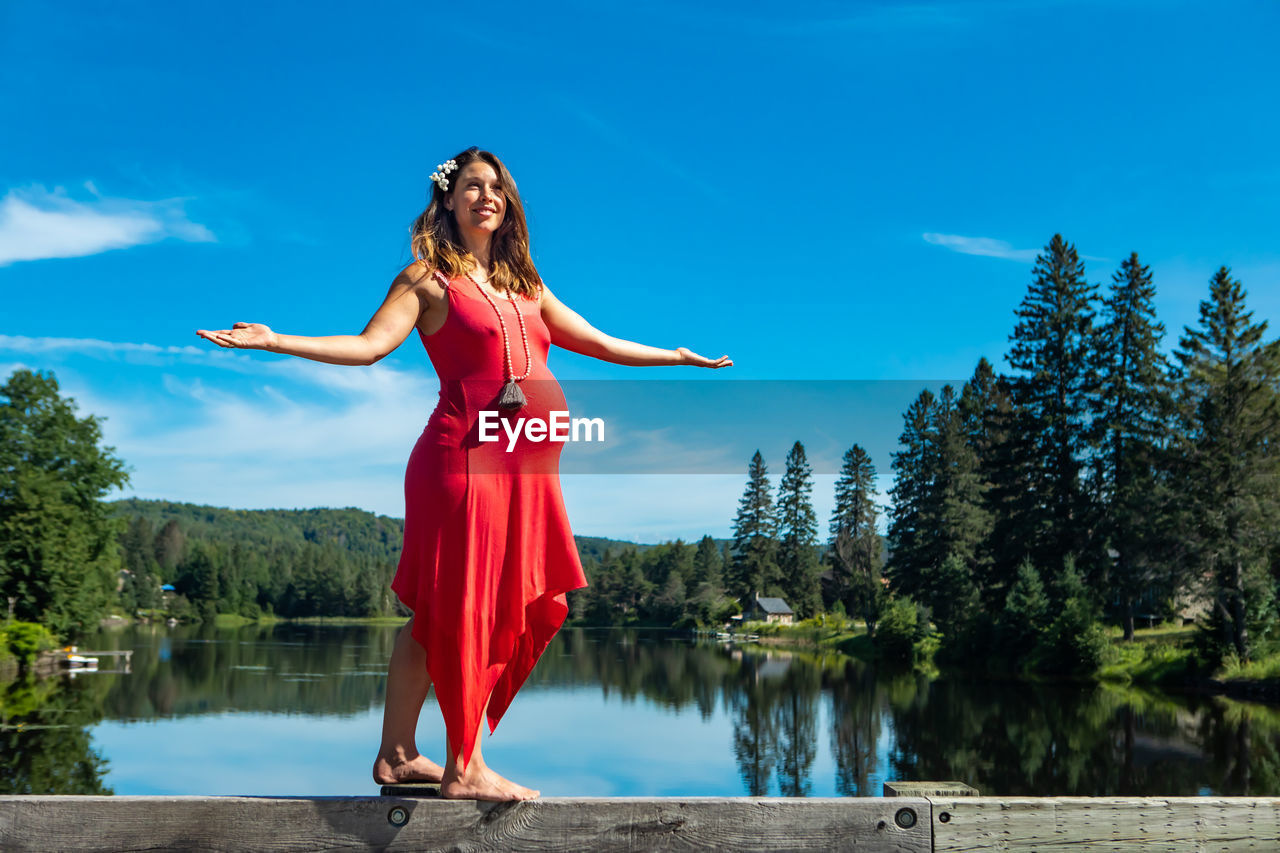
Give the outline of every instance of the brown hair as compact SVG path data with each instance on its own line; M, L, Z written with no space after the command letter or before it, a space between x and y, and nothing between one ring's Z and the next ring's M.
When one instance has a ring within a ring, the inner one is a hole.
M506 208L503 221L493 236L490 253L492 268L490 279L497 288L505 289L528 298L536 298L541 291L542 281L531 259L528 230L522 203L514 179L496 155L473 146L453 157L459 171L471 162L481 160L493 167L506 200ZM451 279L465 275L479 265L462 242L454 214L443 205L446 194L433 180L430 202L425 211L417 217L411 229L411 250L415 259L431 270L439 270Z

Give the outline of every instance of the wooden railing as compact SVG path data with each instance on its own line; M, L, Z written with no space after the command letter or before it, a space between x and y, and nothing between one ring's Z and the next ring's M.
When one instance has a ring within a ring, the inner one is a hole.
M549 798L529 802L493 804L414 797L94 797L0 796L0 851L279 851L366 850L389 851L856 851L860 853L950 851L1142 851L1280 851L1280 798L1003 798L999 797L779 798Z

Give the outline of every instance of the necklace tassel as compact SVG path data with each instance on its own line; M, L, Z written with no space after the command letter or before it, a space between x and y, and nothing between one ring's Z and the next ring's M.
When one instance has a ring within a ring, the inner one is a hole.
M501 409L510 411L519 409L526 405L526 398L523 392L514 379L508 378L497 400L497 406Z

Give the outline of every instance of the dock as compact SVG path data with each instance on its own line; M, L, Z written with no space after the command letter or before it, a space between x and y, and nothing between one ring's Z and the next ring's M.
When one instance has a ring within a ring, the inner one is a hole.
M74 671L88 671L92 672L126 674L131 671L131 658L134 650L81 650L73 645L45 653L60 666ZM99 666L101 658L109 658L118 661L117 667L110 670L99 670Z
M0 798L0 849L7 851L411 851L803 851L856 851L860 853L966 853L1020 851L1047 853L1088 850L1141 853L1280 850L1280 798L1054 798L946 797L822 798L556 798L499 804L400 796L274 797L4 796Z

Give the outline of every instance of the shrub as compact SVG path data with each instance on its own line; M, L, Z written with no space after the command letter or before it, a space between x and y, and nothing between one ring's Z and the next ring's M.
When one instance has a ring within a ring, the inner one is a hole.
M1033 658L1033 667L1042 672L1076 675L1094 675L1102 664L1109 645L1109 640L1099 618L1099 610L1081 576L1069 560L1055 589L1057 600L1061 602L1057 613L1039 638Z
M1014 661L1028 657L1036 645L1050 606L1039 572L1029 560L1024 560L1018 569L1015 582L1008 592L1003 610L997 620L997 639L1009 659Z
M884 659L908 662L913 661L915 644L925 636L927 623L920 619L917 605L910 597L904 597L892 599L883 613L875 635L875 645Z
M46 628L38 623L15 621L7 624L4 630L5 644L8 651L25 667L34 661L39 652L58 646L57 638Z

